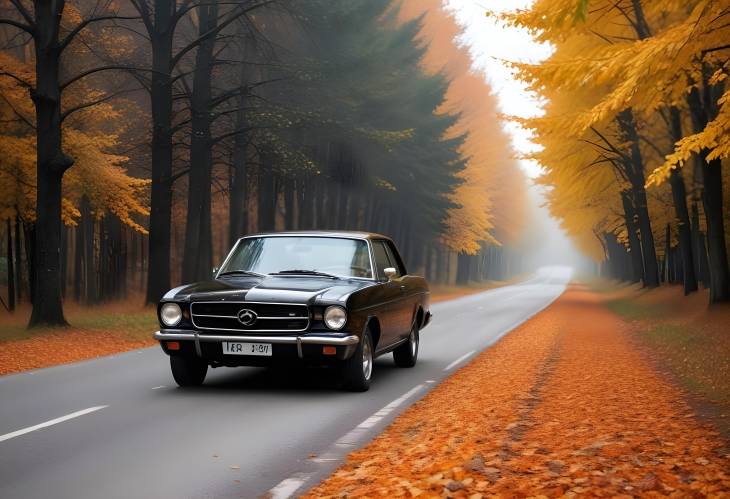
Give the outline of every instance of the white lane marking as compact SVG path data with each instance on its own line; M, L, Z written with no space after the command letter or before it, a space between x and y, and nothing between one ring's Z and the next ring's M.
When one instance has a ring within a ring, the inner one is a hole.
M8 440L34 431L64 422L68 420L82 416L102 409L108 407L108 405L103 405L89 408L82 410L48 421L29 427L9 433L0 436L0 442Z
M471 356L475 353L475 350L471 350L473 351L468 352L457 359L451 363L445 368L444 367L444 371L448 371L462 362Z
M312 475L311 473L297 473L291 477L287 478L271 489L269 491L268 496L272 499L286 499L292 496Z
M156 390L159 389L164 388L167 386L165 385L162 385L154 387L153 386L152 390Z
M426 383L432 384L437 382L434 380L426 380Z
M423 384L419 384L374 413L349 432L334 443L330 449L318 457L312 459L312 461L320 463L340 461L343 452L347 454L360 439L367 435L369 430L398 407L411 397L427 386ZM314 472L307 473L299 472L285 479L268 491L269 497L273 499L286 499L291 497L313 476Z
M424 384L419 384L377 411L340 439L335 443L342 444L348 444L352 445L365 435L367 431L373 427L409 398L419 391L426 387Z

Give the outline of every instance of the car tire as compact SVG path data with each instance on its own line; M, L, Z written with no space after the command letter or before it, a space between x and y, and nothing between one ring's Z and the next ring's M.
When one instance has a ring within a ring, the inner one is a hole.
M344 388L349 391L358 392L363 392L369 390L373 369L374 353L373 348L372 337L368 328L366 328L361 340L352 356L343 363L343 368Z
M202 385L206 376L208 368L208 364L203 360L193 357L173 355L170 358L171 371L174 379L180 387L190 387Z
M417 361L420 340L418 326L416 321L414 321L407 341L398 347L393 351L393 355L396 366L404 368L410 368L415 366Z

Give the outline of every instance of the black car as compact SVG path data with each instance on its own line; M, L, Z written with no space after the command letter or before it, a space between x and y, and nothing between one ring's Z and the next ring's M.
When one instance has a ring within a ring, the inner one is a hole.
M186 285L170 290L159 303L157 314L162 328L154 335L170 358L173 377L180 386L202 385L209 366L264 366L278 364L328 365L339 368L344 386L357 392L369 389L374 358L392 351L397 366L410 368L416 364L419 345L419 332L431 319L429 289L425 278L409 275L392 240L379 234L352 232L283 232L250 236L239 239L211 281Z

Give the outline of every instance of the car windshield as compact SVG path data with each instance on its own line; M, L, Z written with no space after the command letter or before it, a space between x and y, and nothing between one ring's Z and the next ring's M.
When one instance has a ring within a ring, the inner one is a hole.
M263 274L322 275L330 274L334 276L349 277L372 278L372 274L368 246L365 240L328 237L300 236L277 236L275 237L255 237L242 239L235 247L231 256L220 271L220 275L242 271Z

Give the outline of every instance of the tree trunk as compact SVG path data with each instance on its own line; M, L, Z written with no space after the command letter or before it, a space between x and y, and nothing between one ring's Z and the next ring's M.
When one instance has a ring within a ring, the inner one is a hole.
M14 242L15 252L15 263L16 277L15 281L16 285L17 302L20 303L23 299L23 288L24 284L23 282L22 263L21 240L21 218L16 214L15 221Z
M644 274L643 260L642 256L641 245L638 234L638 229L636 225L636 217L634 208L631 200L630 193L626 191L622 191L621 196L623 205L628 237L630 253L632 265L631 282L639 282L643 280Z
M182 274L182 282L193 282L207 279L213 266L212 259L211 202L212 151L211 128L212 91L211 81L214 58L213 52L216 41L216 36L209 36L202 41L197 49L193 82L193 91L190 99L191 117L190 172L188 176L188 194L187 217ZM218 2L204 3L198 6L199 20L199 38L217 27L218 17Z
M12 313L15 309L15 301L16 297L15 288L15 281L14 258L13 251L12 228L11 218L7 218L7 272L8 310Z
M262 154L262 164L259 170L258 209L258 232L272 231L275 229L276 201L277 194L275 186L275 181L273 171L273 162L271 157L267 154Z
M25 253L25 259L27 268L29 299L32 305L34 301L34 285L36 272L34 255L35 253L35 248L36 232L35 225L31 224L24 224L23 230Z
M284 212L285 230L294 230L295 198L293 180L289 179L285 179L283 182L284 196Z
M95 304L98 300L98 277L95 254L95 221L91 212L89 200L85 196L82 197L80 209L81 215L81 226L84 233L83 237L85 246L84 251L84 262L86 286L85 287L85 302L89 304Z
M67 274L68 246L68 228L62 222L61 231L61 264L60 271L61 293L62 298L64 301L66 297L67 279Z
M704 288L709 288L710 281L704 232L700 231L699 210L696 202L692 202L692 231L694 255L696 259L696 263L695 267L698 278Z
M647 288L653 288L659 286L659 274L654 239L648 210L645 186L645 180L643 162L639 145L639 139L636 129L635 121L631 109L626 109L619 114L618 121L624 138L630 145L630 152L631 156L626 166L632 188L633 199L639 226L644 267L644 282Z
M722 181L721 160L713 160L703 169L704 187L702 196L703 204L707 219L708 252L710 256L710 302L714 303L730 301L730 273L728 265L726 244L724 230ZM704 160L707 154L706 150L700 153Z
M707 163L707 157L710 152L706 148L699 151L699 156L704 166L701 168L703 188L702 199L707 225L707 246L709 258L710 290L710 303L730 301L730 270L728 266L727 253L724 230L723 198L722 185L722 165L721 160L717 159ZM697 88L693 88L687 97L692 117L694 130L697 134L706 127L710 119L714 118L715 113L713 108L711 90L705 80L704 103Z
M154 0L154 29L149 32L152 49L151 100L152 128L151 159L151 200L148 245L149 258L146 303L156 303L170 288L171 215L172 201L172 169L173 155L172 132L172 44L175 24L174 17L174 10L171 0Z
M74 300L78 303L80 303L84 295L83 290L83 265L84 243L84 233L82 225L77 225L74 230L75 232L74 255Z
M668 283L673 282L672 269L671 262L672 264L671 235L671 225L667 223L665 231L665 251L662 268L661 280Z
M671 170L669 181L671 186L674 207L677 220L679 245L683 270L682 274L683 278L684 294L687 295L697 290L698 286L695 272L692 242L692 235L688 209L686 200L687 196L684 180L680 168L675 168ZM680 114L678 108L671 106L670 111L672 138L675 143L682 139L682 127Z
M59 41L59 27L64 5L64 0L53 2L34 0L35 25L34 41L36 60L36 85L31 92L36 114L37 154L37 183L35 237L34 251L33 306L29 327L45 325L67 325L63 312L60 280L61 236L62 223L61 218L62 179L65 172L73 164L73 160L64 154L62 148L61 113L61 95L59 72L61 49Z
M244 235L248 232L248 216L246 210L247 181L246 146L246 136L242 131L235 136L232 163L232 174L230 194L229 213L229 243L231 247L236 242L238 238ZM245 115L242 108L244 104L244 100L242 97L239 101L239 109L236 116L236 127L239 131L245 127Z

